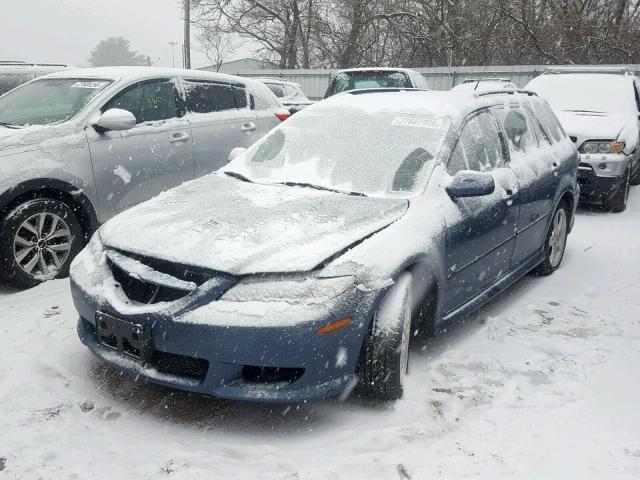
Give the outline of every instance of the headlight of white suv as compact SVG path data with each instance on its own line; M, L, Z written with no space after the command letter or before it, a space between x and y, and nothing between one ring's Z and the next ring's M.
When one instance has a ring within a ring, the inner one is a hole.
M600 154L619 153L623 152L625 145L623 142L607 141L586 141L580 148L580 153L591 154Z

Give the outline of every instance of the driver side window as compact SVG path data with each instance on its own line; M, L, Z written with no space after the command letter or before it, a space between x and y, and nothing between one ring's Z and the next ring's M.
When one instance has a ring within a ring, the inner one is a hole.
M502 149L502 145L495 118L486 110L470 118L463 127L447 166L447 171L451 176L462 170L469 170L483 172L489 172L504 165L504 159Z
M141 83L127 89L120 93L109 102L103 109L103 111L113 108L118 108L126 110L132 113L136 118L136 124L148 122L167 120L178 116L177 105L177 93L173 82L169 80L161 80Z

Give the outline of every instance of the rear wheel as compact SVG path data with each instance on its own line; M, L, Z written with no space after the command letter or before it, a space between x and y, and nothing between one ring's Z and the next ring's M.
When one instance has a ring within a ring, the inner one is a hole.
M631 176L630 181L630 185L637 186L635 185L640 185L640 159L636 161L636 168L635 173Z
M405 272L398 279L396 283L383 299L375 315L371 331L365 340L360 359L359 371L361 378L361 386L367 396L387 401L396 400L401 398L408 369L409 351L409 345L411 333L412 305L411 295L413 278L411 272Z
M3 275L11 284L21 287L32 287L48 279L67 276L72 259L81 250L83 237L80 224L75 214L67 205L57 200L45 199L34 199L20 205L6 215L2 221L0 243L0 269Z
M569 221L569 214L566 204L563 200L557 208L552 219L544 245L545 253L545 260L536 268L535 273L542 275L549 275L555 271L560 266L565 252L568 233Z
M604 206L605 210L617 213L623 212L626 208L629 194L630 186L630 171L628 168L623 178L622 182L617 191L613 196L609 198L604 201Z

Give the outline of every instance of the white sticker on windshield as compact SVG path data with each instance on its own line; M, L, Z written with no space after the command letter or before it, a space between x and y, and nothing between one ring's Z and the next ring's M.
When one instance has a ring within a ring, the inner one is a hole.
M100 81L78 81L70 86L73 88L97 89L101 88L108 82Z
M432 128L436 129L441 128L442 123L441 119L434 118L430 117L396 117L391 124L393 126L414 127L421 128Z

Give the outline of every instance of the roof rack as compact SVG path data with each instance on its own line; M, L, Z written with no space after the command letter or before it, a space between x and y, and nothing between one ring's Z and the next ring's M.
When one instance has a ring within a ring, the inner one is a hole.
M628 66L563 66L559 67L547 67L544 72L544 74L560 74L583 73L621 74L629 75L633 75L634 71L632 67Z
M490 90L478 92L475 92L475 95L479 97L484 96L492 95L505 94L512 95L516 93L522 94L530 96L539 96L534 92L529 90L521 89L497 89L495 90Z
M354 95L358 95L368 93L379 93L390 92L413 91L431 91L424 89L417 88L397 87L383 87L379 88L371 88L363 89L349 90L340 93L348 93Z
M36 67L40 66L47 67L66 67L69 66L65 64L53 63L46 63L30 62L20 61L0 60L0 66L32 66Z
M464 79L460 84L470 83L483 82L489 81L498 82L512 82L512 80L508 78L503 77L501 78L496 77L492 78L491 77L487 77L485 78L476 79L470 78Z

